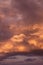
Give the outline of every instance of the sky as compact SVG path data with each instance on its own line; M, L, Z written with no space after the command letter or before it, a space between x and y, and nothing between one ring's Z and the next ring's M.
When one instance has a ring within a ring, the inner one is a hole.
M17 52L29 52L33 50L39 49L43 50L43 0L0 0L0 53L4 53Z

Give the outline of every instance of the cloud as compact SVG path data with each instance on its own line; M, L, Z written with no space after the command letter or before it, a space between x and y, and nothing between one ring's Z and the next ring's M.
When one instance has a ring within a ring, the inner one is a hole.
M21 35L14 35L11 39L12 41L17 42L18 42L18 43L23 41L25 37L25 35L23 34L19 34Z
M37 1L33 0L29 1L31 0L12 0L12 5L13 9L17 9L18 14L20 12L23 16L23 20L26 24L31 23L39 23L40 21L43 22L43 7L42 9L43 5L41 6L41 3L43 3L43 1L41 0L39 5L38 3L40 2L38 0Z
M25 28L23 30L21 29L22 30L22 33L21 32L19 34L16 34L17 35L13 34L13 36L9 38L8 38L8 40L5 41L5 40L3 42L0 42L0 44L1 46L0 46L0 52L5 52L6 54L7 52L19 52L20 51L21 52L21 51L28 51L28 52L35 49L43 49L43 41L42 40L43 40L43 26L40 24L40 25L37 24L37 26L36 25L33 26L33 25L31 29L28 29L26 28L26 30L25 30ZM19 32L18 30L17 31ZM36 26L34 27L34 26ZM26 30L28 30L26 31ZM30 31L28 32L28 31ZM14 33L16 33L14 32ZM31 26L30 27L31 27ZM24 30L25 30L25 31ZM24 32L23 32L24 31Z
M7 24L0 21L0 41L3 41L8 39L13 36L13 34L11 30L10 30L8 25Z
M2 8L0 4L1 9L0 7L1 11L0 16L0 52L6 53L9 52L13 52L17 51L15 52L22 51L26 51L30 52L31 50L38 49L43 49L43 40L42 42L43 38L43 6L42 2L43 4L42 0L40 2L37 0L38 1L34 0L11 0L10 5L10 7L5 6L7 7L4 6L4 8L2 4Z

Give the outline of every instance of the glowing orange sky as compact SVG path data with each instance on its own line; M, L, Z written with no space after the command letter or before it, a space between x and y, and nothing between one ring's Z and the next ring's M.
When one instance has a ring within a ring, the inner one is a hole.
M42 9L43 5L43 4L41 5L42 2L39 3L41 4L38 4L39 2L35 0L36 1L29 2L31 1L27 2L29 1L26 2L26 0L25 1L25 3L23 0L21 0L19 3L19 0L18 1L13 0L12 1L11 3L11 0L9 0L9 3L8 1L4 2L5 1L0 1L1 5L0 3L0 53L4 52L2 53L16 52L28 52L35 49L43 49L43 7ZM25 4L26 6L27 7L24 6ZM14 1L14 3L12 2ZM17 5L16 3L17 2Z
M43 49L43 27L40 23L40 25L36 24L38 25L33 25L32 28L33 26L32 30L37 28L39 30L37 32L33 33L31 33L30 37L29 35L27 36L23 33L17 35L13 35L9 40L2 42L0 42L0 46L1 44L0 49L0 53L3 52L7 53L8 52L17 52L21 51L19 52L24 51L28 51L28 52L33 49L33 50L36 49ZM28 30L30 31L29 28ZM32 37L31 38L31 36L32 36ZM25 42L24 43L24 41L25 41Z

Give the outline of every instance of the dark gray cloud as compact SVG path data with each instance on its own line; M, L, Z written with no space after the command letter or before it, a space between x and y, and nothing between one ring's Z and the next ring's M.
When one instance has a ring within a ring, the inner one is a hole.
M3 23L0 19L0 41L5 41L12 37L13 35L12 31L10 30L8 25L5 23Z
M29 23L38 23L43 21L43 7L42 9L43 5L40 4L43 3L43 1L41 0L40 2L37 0L38 1L32 0L12 0L12 4L13 8L18 10L18 12L19 12L23 15L24 19L23 17L24 22Z
M24 23L22 24L26 25L27 24L28 26L30 22L30 24L32 24L36 23L40 23L41 22L42 24L43 20L43 1L41 0L8 0L12 2L11 3L10 2L8 7L6 3L6 7L4 6L3 5L2 3L3 8L2 6L0 9L1 9L1 13L2 11L4 15L6 15L5 19L7 17L14 17L13 18L15 19L13 20L12 21L14 22L21 21L19 23L23 21ZM19 20L19 16L17 15L22 15L22 19ZM4 3L6 1L2 1ZM11 18L10 18L10 22L11 20ZM0 0L0 1L1 1L1 0ZM25 24L25 23L26 23L26 24Z

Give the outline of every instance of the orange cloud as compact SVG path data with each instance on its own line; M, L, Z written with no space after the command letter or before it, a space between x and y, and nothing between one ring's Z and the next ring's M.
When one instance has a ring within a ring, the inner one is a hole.
M3 1L5 0L1 1L0 2L0 22L1 20L0 25L0 53L4 53L15 52L21 52L28 51L28 52L32 50L33 48L33 50L36 49L43 49L43 22L42 24L43 20L43 11L42 6L40 1L40 4L37 4L37 2L33 1L28 0L30 1L25 0L25 3L23 0L19 1L20 0L16 1L18 0L9 0ZM33 6L34 5L36 6Z
M33 39L29 39L31 40L28 40L28 43L31 45L37 46L37 41Z
M13 48L14 47L12 43L8 41L9 42L4 42L1 46L0 50L1 54L3 52L4 53L11 52Z
M31 28L31 30L36 29L37 27L38 31L34 32L29 35L27 34L27 35L24 33L13 35L8 41L5 41L5 42L0 42L1 46L0 46L0 53L4 52L3 53L9 53L9 52L24 52L24 51L28 51L28 52L31 51L33 49L33 50L37 48L37 49L43 49L43 41L42 40L43 40L43 26L41 24L40 25L37 24L37 25L36 24L34 26L32 26L32 29L31 26L29 26ZM30 31L30 29L27 29L28 31ZM35 28L33 28L33 27L35 27ZM37 37L37 36L39 36ZM34 30L35 31L35 30ZM30 33L30 32L29 32ZM27 36L28 35L28 36Z
M19 34L21 35L15 35L10 39L14 42L22 42L24 40L25 36L24 34Z

